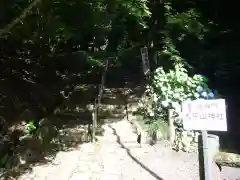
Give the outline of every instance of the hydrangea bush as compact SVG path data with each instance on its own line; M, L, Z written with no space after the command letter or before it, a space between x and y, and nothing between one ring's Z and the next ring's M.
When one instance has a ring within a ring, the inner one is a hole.
M204 99L212 99L218 97L218 93L211 90L207 85L208 81L206 77L197 74L192 77L188 75L187 70L180 64L176 64L174 69L169 71L170 72L165 72L162 67L159 67L154 73L152 85L147 87L146 93L139 105L144 113L145 117L149 118L158 119L162 119L167 120L168 113L168 109L174 109L175 114L174 118L175 132L175 143L174 143L176 150L192 151L196 149L197 142L197 138L198 134L192 131L185 131L183 128L181 116L181 106L182 102L187 100Z

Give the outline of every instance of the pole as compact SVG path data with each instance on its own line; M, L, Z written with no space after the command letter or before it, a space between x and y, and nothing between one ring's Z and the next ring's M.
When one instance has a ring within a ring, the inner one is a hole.
M95 138L96 134L97 122L98 111L97 107L98 109L97 100L95 100L92 113L92 139L91 139L94 144L95 142Z
M93 114L92 127L93 131L92 132L92 142L95 142L96 130L98 126L99 116L99 106L100 106L103 93L104 89L105 79L108 67L108 59L106 59L105 64L104 70L102 75L101 78L101 84L99 86L99 92L97 96L97 99L95 99L94 104Z
M210 164L208 150L208 134L206 130L202 130L202 144L203 156L204 168L204 179L203 178L203 176L201 179L205 180L211 180L210 171L211 173L210 168Z
M169 109L168 112L168 122L169 128L168 137L172 145L174 142L175 136L174 138L175 134L174 123L173 116L174 110L173 109Z

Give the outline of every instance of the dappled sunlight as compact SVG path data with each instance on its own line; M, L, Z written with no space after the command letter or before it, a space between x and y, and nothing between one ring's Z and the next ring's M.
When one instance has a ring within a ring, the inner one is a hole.
M0 179L37 180L107 180L111 179L162 180L180 180L199 179L197 156L200 145L198 138L200 134L198 124L192 122L199 120L210 131L214 129L219 132L210 132L218 138L209 137L208 150L217 153L213 161L214 180L218 178L233 180L240 179L240 171L233 168L228 169L224 167L217 169L215 165L240 167L239 118L240 97L239 93L240 69L239 33L237 7L233 2L211 1L167 1L127 0L123 1L95 0L46 1L42 0L16 1L2 0L0 23L0 165ZM184 102L202 99L206 102L212 99L224 99L227 105L221 104L222 109L208 105L206 110L192 108L185 114ZM225 126L220 133L216 126L221 124ZM184 116L191 112L193 120ZM186 122L197 126L187 127ZM199 110L204 112L198 117ZM226 113L227 118L220 118Z
M81 93L79 98L75 93L73 100L72 97L56 108L51 116L43 118L40 121L35 134L24 135L26 124L25 122L21 122L17 123L10 128L14 131L18 130L21 134L20 141L17 145L17 147L13 153L14 154L8 162L7 172L6 170L4 176L10 178L16 178L22 174L28 173L31 170L33 170L37 167L46 166L48 164L55 164L56 159L60 156L61 152L74 152L81 148L81 144L85 144L92 141L92 110L93 106L89 100L85 96L85 104L76 100L83 96ZM97 141L104 133L102 126L107 123L112 123L117 122L126 116L125 104L113 103L104 103L104 101L99 107L99 117L98 126L96 130ZM119 90L114 89L109 91L108 96L115 100L115 102L123 101L121 95L119 98Z

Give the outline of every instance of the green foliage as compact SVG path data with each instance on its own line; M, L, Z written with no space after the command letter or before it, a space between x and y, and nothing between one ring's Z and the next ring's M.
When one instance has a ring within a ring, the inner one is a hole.
M175 145L178 150L190 151L192 147L196 141L197 133L189 131L185 131L183 128L181 116L181 104L185 101L190 100L201 99L207 99L214 98L218 96L216 93L214 94L207 84L208 80L206 77L199 75L189 76L186 69L180 63L176 63L175 68L166 73L161 66L156 70L154 74L152 86L147 88L146 94L139 103L140 110L145 118L146 123L149 123L150 134L153 134L157 132L162 128L161 124L167 121L169 109L174 109L175 113L174 117L175 131ZM166 133L167 129L166 128L162 132Z
M34 134L36 132L36 128L35 121L33 120L29 120L26 125L25 128L25 133L31 135L29 134Z
M170 72L165 72L161 66L155 71L153 79L152 87L150 87L149 91L153 101L151 108L153 113L155 117L157 116L164 117L165 120L167 120L168 109L174 109L176 114L174 117L174 121L176 128L176 139L175 144L177 149L182 150L189 151L191 143L196 139L196 134L193 132L188 132L184 131L182 124L182 120L180 115L181 113L181 104L185 101L189 100L193 100L202 98L203 99L207 99L214 98L218 96L216 93L214 94L207 84L209 80L205 77L200 75L194 75L193 77L189 76L187 71L181 63L175 63L174 69L168 71Z
M147 87L146 94L143 98L139 104L141 112L143 113L145 117L152 120L151 124L153 125L153 131L157 131L158 127L156 124L167 120L168 116L168 109L174 109L175 113L174 117L175 131L175 145L178 150L190 151L192 146L196 140L196 133L192 132L188 132L183 129L182 121L181 116L181 106L184 101L199 99L209 99L218 97L217 92L213 92L208 86L208 79L204 76L197 74L190 76L187 70L183 64L185 61L181 56L179 52L174 45L170 37L166 37L164 43L165 43L161 52L160 55L172 63L173 65L167 68L165 67L158 67L154 72L151 86ZM157 119L161 119L161 121L154 121Z
M103 63L106 58L114 59L111 65L117 67L125 65L126 69L131 69L130 66L134 67L133 59L140 62L140 51L130 57L126 55L126 49L133 49L133 47L145 45L152 48L153 53L149 53L151 66L157 50L159 60L153 70L160 65L164 68L159 68L155 71L153 84L146 94L143 104L143 112L145 117L159 121L166 118L168 108L174 108L178 111L181 102L188 99L193 99L211 92L204 77L198 75L190 76L185 68L193 67L193 71L212 76L211 80L219 79L220 85L229 91L228 86L222 80L234 79L234 83L239 81L239 52L238 45L239 29L236 25L237 19L236 15L229 16L229 12L237 11L226 11L225 4L219 1L179 1L115 0L67 0L54 0L52 1L42 1L29 10L26 16L16 23L5 35L0 37L1 48L0 55L1 67L0 97L4 108L13 109L20 113L26 108L37 111L38 116L45 116L45 110L52 112L51 108L60 103L62 99L59 92L71 89L82 81L93 79L94 83L102 69ZM11 22L17 19L29 5L31 1L2 1L0 5L1 11L0 33ZM29 123L28 132L34 131L33 123ZM200 85L205 91L200 93L195 90ZM11 112L1 108L1 113Z
M1 71L1 98L5 108L13 110L20 114L26 109L29 109L38 115L38 119L52 112L52 108L59 104L63 99L60 92L65 91L71 91L77 85L83 83L91 83L95 84L99 83L99 75L102 71L103 63L107 57L116 60L121 55L125 54L124 49L130 48L139 43L140 35L146 23L146 19L150 18L150 11L147 5L147 1L142 0L138 1L132 0L119 1L95 0L88 1L84 0L54 0L52 1L41 1L28 11L26 16L19 21L6 33L0 37L1 53L0 51ZM1 32L11 22L17 19L31 3L30 1L13 2L3 1L0 6L1 10L1 20L0 24ZM110 64L118 67L123 63L119 62ZM0 113L6 113L10 110L0 109ZM11 114L2 116L11 116L6 119L12 119Z
M167 108L181 109L179 107L179 106L183 101L196 99L197 98L201 95L197 93L196 90L197 87L200 86L204 89L202 93L204 98L205 94L208 94L212 92L208 87L206 83L207 79L204 77L200 75L194 75L193 77L189 77L187 71L181 64L176 64L175 69L171 70L167 73L164 71L162 67L158 68L155 72L155 74L153 80L153 88L154 94L155 100L154 98L155 103L160 103L162 107Z
M172 8L171 4L167 3L169 4L165 4L166 13L165 14L167 18L167 20L166 27L169 33L169 35L177 40L181 41L185 38L190 35L192 35L198 38L199 39L203 39L204 36L207 31L208 33L208 29L205 23L201 21L201 15L198 11L197 8L194 8L186 9L186 11L180 12L178 12Z

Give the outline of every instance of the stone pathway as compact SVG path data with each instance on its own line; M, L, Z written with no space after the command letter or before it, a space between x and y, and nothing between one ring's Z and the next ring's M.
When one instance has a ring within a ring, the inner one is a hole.
M136 142L137 135L133 133L133 129L130 123L126 119L116 123L109 124L104 127L105 131L105 135L100 140L101 144L100 153L103 158L103 167L104 165L103 175L101 180L107 180L111 178L119 180L191 180L199 180L198 155L195 153L191 153L177 152L170 150L166 143L160 143L154 146L150 146L147 144L143 144L141 148ZM223 167L223 169L220 175L222 180L240 180L240 169L227 167Z
M177 153L175 154L171 151L163 144L159 144L153 147L146 144L143 144L141 148L136 142L136 134L134 134L130 123L125 120L105 126L105 136L101 140L101 144L100 153L102 154L104 167L103 175L104 175L102 179L107 179L112 178L120 180L120 179L127 180L140 180L144 179L148 180L177 179L184 179L182 180L191 179L198 179L198 167L193 165L188 162L181 162L181 165L177 160L179 156ZM193 171L193 174L189 174L189 170ZM169 155L171 158L169 163ZM181 173L185 171L185 173ZM110 137L112 138L105 138Z
M142 147L136 142L137 137L130 122L125 119L118 121L109 118L104 120L106 124L103 127L105 131L103 136L98 136L98 143L94 144L88 143L78 145L77 147L70 151L64 152L58 152L54 160L50 163L42 165L37 165L33 167L31 172L28 172L22 175L17 179L22 180L101 180L199 180L198 169L198 155L193 153L176 152L171 150L164 143L160 143L154 146L143 144ZM231 168L223 167L223 171L221 173L221 180L240 180L240 170L236 168ZM110 98L113 97L111 90L105 92L105 96L109 95L108 101L116 101ZM114 106L112 110L117 110Z
M144 143L141 148L136 142L136 135L134 133L130 123L126 120L121 121L104 125L105 132L103 137L99 137L99 142L95 145L88 143L80 145L72 151L66 152L59 152L53 162L49 164L34 167L32 172L23 175L18 179L23 180L51 180L55 179L62 180L177 180L198 180L198 165L197 154L193 154L180 152L176 152L172 151L163 144L158 144L154 146L150 146ZM236 180L240 178L240 171L237 169L227 168L223 168L222 177L221 179L230 180Z
M20 180L51 180L55 179L62 180L79 180L90 179L97 173L102 171L101 167L99 163L100 161L97 151L97 145L87 144L87 143L79 146L79 147L72 151L64 152L59 152L53 162L44 165L38 166L33 167L32 171L23 175L18 179Z
M32 168L32 171L22 175L17 179L22 180L100 180L199 180L198 173L198 158L197 154L180 152L174 152L163 143L152 146L143 143L142 148L136 141L137 137L130 122L125 119L118 121L109 119L106 119L107 124L103 125L105 131L103 136L98 136L98 143L94 144L88 143L78 145L77 147L70 151L64 152L58 152L54 160L50 163L42 165L37 165ZM240 170L235 168L225 168L224 166L221 176L221 180L235 180L240 179Z

